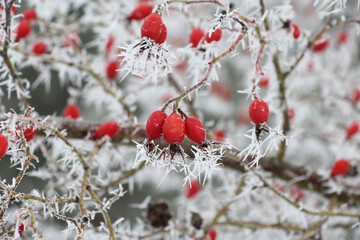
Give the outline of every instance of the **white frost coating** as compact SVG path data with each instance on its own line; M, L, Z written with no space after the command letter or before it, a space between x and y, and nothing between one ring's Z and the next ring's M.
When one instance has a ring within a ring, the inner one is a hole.
M137 76L152 80L156 84L158 78L166 77L170 73L172 72L172 64L175 59L175 57L168 48L168 46L164 43L160 45L156 43L150 39L146 38L142 38L130 44L126 44L120 47L123 51L119 56L124 58L122 60L121 72L125 72L125 76L123 78L130 73Z

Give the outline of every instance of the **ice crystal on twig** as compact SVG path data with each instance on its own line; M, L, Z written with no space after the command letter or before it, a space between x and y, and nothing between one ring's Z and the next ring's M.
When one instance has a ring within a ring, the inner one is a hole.
M156 83L157 79L163 77L172 72L172 64L175 57L168 48L168 46L164 43L160 45L156 43L152 40L147 38L143 38L138 40L131 44L126 44L119 48L124 51L118 56L123 57L121 71L127 73L124 77L131 72L133 75L142 77L146 79L150 79Z
M217 147L209 142L207 142L198 146L192 146L191 150L194 155L193 161L187 159L188 157L180 145L176 143L170 144L168 148L161 149L150 140L146 139L143 144L136 143L137 147L137 152L133 168L137 167L145 160L145 164L149 164L160 169L165 169L164 175L160 183L166 178L171 171L182 173L185 175L184 179L184 184L185 184L195 178L200 179L204 177L203 181L205 182L207 178L211 177L214 171L219 170L218 166L222 164L219 161L229 146L225 144L221 144Z
M203 182L205 182L207 178L212 176L213 171L219 170L219 165L222 165L219 161L225 152L225 150L220 146L219 148L215 147L211 144L205 144L208 145L203 147L201 146L192 146L191 152L192 151L194 155L194 159L192 165L192 170L193 174L195 177L200 179L203 174ZM185 177L184 181L186 182L188 181Z
M239 156L243 156L243 161L250 159L249 167L253 167L255 164L258 168L259 160L274 149L278 149L277 148L278 141L284 141L282 140L288 141L288 137L284 136L280 129L280 125L275 128L271 128L264 124L260 124L254 128L252 128L247 132L251 134L246 134L245 137L251 139L251 143L242 151L240 152ZM268 133L268 136L263 140L259 138L261 131L264 131ZM263 148L266 142L267 146L264 151Z

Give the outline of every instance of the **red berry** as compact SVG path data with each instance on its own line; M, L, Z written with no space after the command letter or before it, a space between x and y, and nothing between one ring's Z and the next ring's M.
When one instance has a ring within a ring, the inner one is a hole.
M23 129L23 133L25 138L28 143L30 141L35 137L36 133L36 129L33 128L33 126L29 125L27 126Z
M108 136L111 138L115 136L118 132L120 129L120 127L117 122L113 121L109 121L109 122L104 123L99 126L98 127L95 132L93 136L94 139L100 139L104 137L104 136Z
M352 91L352 92L350 96L350 101L351 99L352 103L356 104L360 99L360 90L356 88Z
M345 159L338 159L334 164L331 172L331 176L343 175L343 174L347 173L348 170L350 166L349 162Z
M267 88L269 84L269 77L265 76L263 77L262 77L258 83L258 86L262 88Z
M183 142L185 135L185 124L181 117L176 113L172 113L165 121L163 127L163 135L166 142L170 144L171 143L177 143L181 144Z
M269 115L269 109L267 103L264 101L259 99L255 99L251 104L249 108L249 114L251 121L255 124L265 123L268 119Z
M111 80L116 78L118 74L118 73L117 69L118 70L120 66L119 67L119 62L115 60L116 61L113 61L109 62L106 68L106 72L107 78Z
M165 25L163 24L162 23L160 31L160 35L158 39L155 42L159 44L163 44L161 43L165 42L167 35L167 29Z
M339 32L337 36L337 40L339 44L343 44L346 43L349 37L348 32L346 30L342 30L344 31Z
M186 188L186 196L188 199L192 198L201 190L201 186L199 182L197 181L191 181L191 184L188 184Z
M24 20L20 22L17 29L16 41L18 41L22 39L27 37L31 32L32 28L29 22L25 20Z
M0 158L2 158L6 152L8 148L8 141L6 137L2 134L0 132Z
M288 111L288 116L290 120L294 119L295 115L295 110L293 108L289 108Z
M167 33L167 29L165 25L164 25L160 16L156 13L152 13L147 17L145 19L141 29L141 37L146 37L151 39L155 41L156 43L161 44L166 40Z
M212 229L211 232L210 230L206 236L205 240L215 240L217 236L217 234L216 230Z
M293 35L294 39L298 39L300 35L300 33L301 33L299 28L296 24L292 23L291 25L293 29Z
M112 49L115 42L115 40L114 36L110 35L107 41L105 48L105 53L108 54L110 53Z
M149 117L147 121L146 128L146 133L148 138L153 140L157 140L158 139L162 136L163 132L163 127L165 120L167 117L166 113L165 113L161 111L154 111Z
M133 20L141 20L145 18L151 14L152 12L153 7L147 3L141 3L143 4L139 4L132 12L129 18Z
M199 44L203 38L205 34L204 34L203 30L199 28L194 28L196 29L193 29L189 37L189 44L190 42L193 48L199 47L198 46Z
M11 9L12 14L14 14L14 16L17 12L17 8L14 6L12 6Z
M24 224L22 224L18 227L18 231L21 236L22 236L22 235L24 231L24 227L25 229Z
M35 10L33 9L28 9L24 11L23 14L23 19L27 20L29 21L37 18L37 14Z
M66 118L78 119L79 118L81 114L79 109L77 105L74 104L70 104L66 106L63 112L63 117Z
M210 33L207 33L205 41L209 43L210 43L214 41L219 41L221 38L222 34L222 30L219 28L217 29L213 32L212 33L210 37Z
M359 131L359 126L357 122L354 122L350 124L346 129L346 138L349 139L355 134Z
M205 140L205 130L203 125L201 121L198 119L194 117L190 117L185 120L185 132L188 139L198 144Z
M41 55L47 51L47 46L44 42L40 41L39 41L35 43L34 43L32 51L35 55Z
M226 135L225 131L222 129L218 129L213 132L213 136L214 140L221 142L225 141Z
M330 40L326 38L321 38L317 40L313 46L313 52L321 52L325 50L329 45L330 44Z

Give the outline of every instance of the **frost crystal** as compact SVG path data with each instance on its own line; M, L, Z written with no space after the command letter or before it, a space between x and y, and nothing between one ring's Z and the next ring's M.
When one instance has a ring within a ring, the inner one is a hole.
M168 46L164 43L160 45L156 43L152 40L147 38L143 38L138 40L131 44L124 44L126 45L119 48L124 51L118 56L123 57L122 62L121 71L127 73L124 77L130 73L136 76L142 77L146 79L150 79L156 83L157 79L163 77L172 72L172 64L175 59L175 57L168 48Z

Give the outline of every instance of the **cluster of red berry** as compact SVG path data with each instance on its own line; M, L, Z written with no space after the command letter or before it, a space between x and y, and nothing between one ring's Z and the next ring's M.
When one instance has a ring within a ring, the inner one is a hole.
M157 13L151 14L154 7L147 3L141 3L131 13L128 18L130 20L134 20L139 21L145 19L143 26L141 30L141 37L147 37L154 40L156 43L160 44L164 42L166 38L167 32L166 26L162 22L160 17ZM120 67L120 63L119 59L115 59L117 60L112 60L107 63L106 68L106 76L108 80L113 80L117 78L118 74L118 70ZM108 57L114 46L115 42L115 37L112 35L110 35L106 43L105 48L105 53Z
M201 121L194 117L185 117L185 121L178 113L174 112L168 116L164 112L160 111L156 111L150 115L147 121L146 128L147 137L152 140L156 140L163 136L166 142L170 144L173 143L182 143L186 135L188 139L198 144L205 141L205 130L203 125Z
M219 28L217 29L213 32L212 33L208 32L205 38L205 34L201 28L197 28L193 29L189 37L189 42L193 48L197 48L199 44L205 42L210 43L214 41L219 41L221 38L222 34L222 30Z

